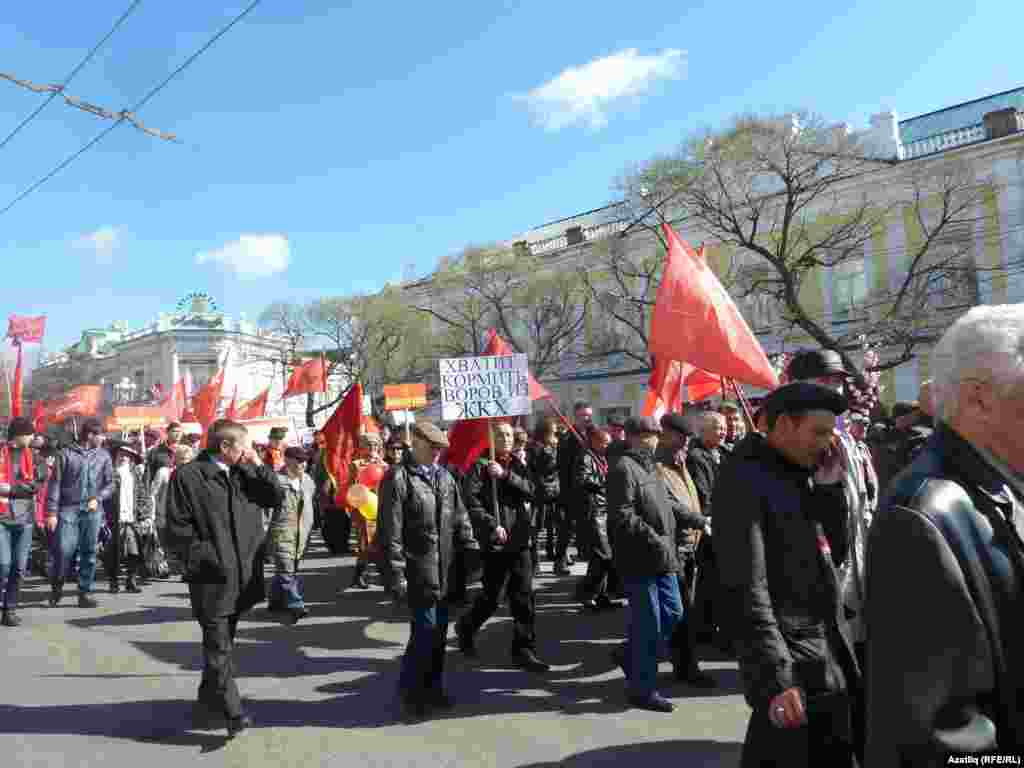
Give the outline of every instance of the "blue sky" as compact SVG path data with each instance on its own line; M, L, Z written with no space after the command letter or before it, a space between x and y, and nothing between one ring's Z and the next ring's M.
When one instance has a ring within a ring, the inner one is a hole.
M626 167L674 146L695 129L720 125L736 112L806 108L862 128L870 115L888 107L907 117L1023 84L1015 59L1021 14L1016 0L957 5L952 13L939 3L858 2L843 10L822 3L732 4L635 1L628 4L569 2L389 3L266 0L139 114L144 124L180 136L181 144L162 143L125 125L0 218L0 308L9 313L49 315L48 349L75 341L81 330L123 319L138 327L192 290L207 290L227 312L255 317L268 302L373 290L413 265L420 275L467 244L506 239L531 227L605 204L613 198L612 180ZM128 107L248 3L146 0L67 90L75 96L112 109ZM130 3L126 0L8 2L0 19L0 71L38 83L60 82ZM56 100L0 153L0 208L106 126ZM0 80L0 138L44 98Z

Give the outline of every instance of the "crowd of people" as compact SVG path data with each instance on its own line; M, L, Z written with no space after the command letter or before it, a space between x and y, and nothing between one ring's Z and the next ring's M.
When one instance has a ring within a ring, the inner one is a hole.
M224 419L211 425L205 449L195 454L175 423L148 452L126 441L103 441L98 421L86 420L73 443L54 450L24 420L13 419L0 460L0 582L4 626L18 626L18 592L36 527L49 545L50 605L57 606L74 569L80 607L95 607L97 548L102 541L111 592L140 590L140 577L182 573L203 638L204 668L196 710L199 721L224 723L232 736L251 726L234 680L233 643L240 615L263 600L289 625L308 615L299 571L314 527L334 553L355 553L355 569L338 590L367 589L373 576L409 612L410 636L400 669L398 698L403 718L415 721L454 704L443 680L450 618L459 652L475 657L477 634L506 598L512 619L508 651L515 664L538 675L550 671L539 648L535 581L546 559L555 577L570 578L574 556L588 563L573 592L583 612L613 611L628 604L622 642L611 654L625 676L628 703L653 712L672 712L675 705L658 691L657 664L667 654L678 682L704 690L718 684L700 665L701 648L713 647L738 659L746 699L752 710L742 759L745 766L927 766L943 764L950 754L1017 754L1024 746L1024 666L1018 660L1024 574L1024 306L974 308L948 331L932 355L932 377L915 403L899 403L890 414L851 412L847 372L838 353L814 349L792 356L783 385L744 412L746 401L597 425L590 404L576 403L571 424L545 417L533 431L503 420L492 427L493 452L464 470L447 464L448 433L423 420L404 433L364 432L351 467L340 478L327 471L320 437L311 451L286 444L284 431L272 431L268 445L254 450L244 426ZM466 587L479 580L481 586L471 602Z

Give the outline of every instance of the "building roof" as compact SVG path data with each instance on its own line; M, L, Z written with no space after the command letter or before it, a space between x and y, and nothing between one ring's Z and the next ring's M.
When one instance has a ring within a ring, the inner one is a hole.
M986 139L983 122L985 113L1011 108L1024 112L1024 86L1018 88L994 94L903 120L899 124L900 141L907 150L906 157L913 157Z

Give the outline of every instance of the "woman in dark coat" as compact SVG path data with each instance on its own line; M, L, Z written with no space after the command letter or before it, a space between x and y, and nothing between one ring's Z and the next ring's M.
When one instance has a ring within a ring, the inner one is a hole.
M557 505L560 494L560 486L558 466L558 445L559 441L557 420L548 418L538 427L534 442L528 453L528 464L535 481L535 494L532 551L535 568L539 565L539 541L542 530L546 532L545 548L547 558L552 561L556 559L555 541L558 518Z
M210 427L208 448L193 461L177 470L172 476L167 505L167 531L169 544L179 553L184 563L193 612L203 631L204 669L195 713L197 720L208 722L220 715L226 717L229 737L249 727L253 722L244 712L234 676L232 655L236 628L240 614L264 600L263 509L280 507L284 496L273 469L263 464L251 446L244 425L221 419Z

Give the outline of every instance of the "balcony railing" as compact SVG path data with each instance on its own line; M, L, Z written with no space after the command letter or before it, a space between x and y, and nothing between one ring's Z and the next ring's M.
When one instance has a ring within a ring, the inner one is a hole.
M603 239L619 232L626 226L626 222L610 222L594 225L582 229L583 242L588 242ZM553 252L568 248L569 242L567 234L562 235L534 242L528 246L532 255L539 255Z
M987 136L984 124L979 123L938 134L904 144L902 148L902 159L907 160L948 150L985 140Z

